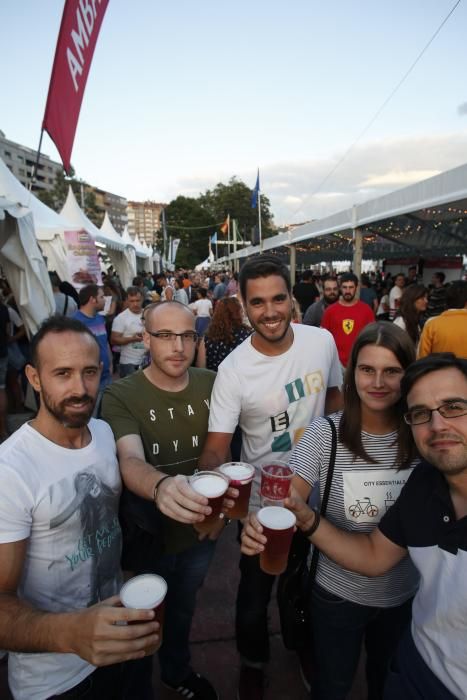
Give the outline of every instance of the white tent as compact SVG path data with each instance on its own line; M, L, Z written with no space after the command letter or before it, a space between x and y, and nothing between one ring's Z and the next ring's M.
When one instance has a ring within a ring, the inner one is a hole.
M55 302L44 259L38 245L34 228L33 215L27 208L0 196L0 261L12 290L23 321L29 334L34 334L43 320L55 312Z
M124 255L124 259L122 262L122 272L120 275L120 280L124 288L129 287L132 283L133 279L137 274L137 269L135 247L133 242L128 232L127 226L125 226L122 236L122 240L125 244Z
M111 222L108 212L106 212L103 223L101 227L101 232L107 236L117 240L123 247L118 250L114 248L107 247L106 252L124 288L130 286L134 275L132 274L131 263L129 266L128 262L127 243L121 235L116 231Z
M80 207L70 185L66 201L60 213L67 220L73 223L75 226L85 230L93 239L105 245L107 249L120 250L124 250L125 246L119 235L115 231L115 235L106 232L106 231L95 226Z
M47 266L49 270L55 270L62 279L68 279L67 255L64 240L64 230L77 230L74 225L48 207L24 187L16 178L0 158L0 196L31 211L33 216L35 233L41 249L47 260Z

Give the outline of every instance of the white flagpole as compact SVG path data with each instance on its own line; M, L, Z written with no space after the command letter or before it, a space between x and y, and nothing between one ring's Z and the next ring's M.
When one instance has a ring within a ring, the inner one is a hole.
M260 250L262 253L262 239L261 218L261 201L260 188L258 188L258 220L259 240Z

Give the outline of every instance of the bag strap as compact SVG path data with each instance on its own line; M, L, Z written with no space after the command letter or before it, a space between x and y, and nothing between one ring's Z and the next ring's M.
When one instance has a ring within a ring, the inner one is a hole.
M322 502L321 501L320 515L325 516L333 477L337 448L337 431L333 420L326 416L325 419L330 425L332 436L331 450L328 469ZM319 555L319 551L315 545L313 552L308 578L307 579L307 592L310 593L316 575Z
M68 295L65 295L65 301L63 315L66 316L68 307L68 303L69 301Z

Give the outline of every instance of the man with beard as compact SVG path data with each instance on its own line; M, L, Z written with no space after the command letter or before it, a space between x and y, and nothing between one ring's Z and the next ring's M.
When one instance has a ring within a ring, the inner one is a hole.
M144 343L151 356L151 365L115 383L104 394L102 414L112 428L116 441L121 472L125 487L122 502L124 544L123 553L123 568L138 573L152 572L164 577L169 585L165 605L164 637L159 656L162 683L184 697L194 700L215 700L218 696L209 681L193 671L190 665L189 639L197 592L203 581L213 555L215 542L208 538L201 541L194 527L211 512L207 500L189 487L187 477L195 471L207 431L210 400L215 373L204 369L192 368L197 341L194 315L186 306L176 301L166 301L147 307L145 314ZM152 658L148 658L134 664L128 698L142 700L152 700Z
M437 353L417 361L407 369L401 383L402 395L408 404L404 419L410 426L422 461L413 471L395 503L383 516L378 526L369 535L342 531L310 509L296 492L285 504L296 513L298 526L321 552L344 568L370 577L384 574L408 554L419 571L422 582L413 602L411 627L407 631L391 664L384 694L385 700L453 700L467 697L467 588L465 584L467 572L467 360L455 357L452 353ZM258 554L266 541L257 520L244 529L242 549L247 554Z
M254 332L221 363L213 390L209 423L209 432L199 465L215 467L227 461L231 439L237 425L241 427L243 439L241 459L255 466L256 472L250 505L254 509L259 507L260 464L276 459L287 460L292 448L313 418L337 409L340 405L341 372L334 341L327 331L299 324L291 324L292 312L291 284L288 269L276 256L264 254L247 261L240 272L239 280L240 292L248 318ZM241 579L237 596L236 623L237 646L241 659L239 698L262 698L264 691L264 667L269 659L269 641L267 625L267 610L275 577L260 571L258 560L242 556L240 563Z
M339 296L339 291L336 278L332 277L325 277L323 281L323 298L315 302L309 306L303 318L303 323L311 326L320 327L323 314L328 307L336 302Z
M0 647L9 651L9 684L15 700L44 700L51 697L84 697L93 700L121 698L122 662L144 656L145 650L157 642L157 625L152 611L138 611L118 607L121 576L119 562L121 538L118 516L120 481L115 445L110 429L105 423L91 418L99 386L100 372L99 347L92 333L82 324L70 318L54 316L43 324L31 343L31 362L26 369L28 380L41 397L37 418L22 426L0 448ZM96 587L96 570L108 598L93 606ZM93 500L93 505L85 504L87 493ZM89 525L97 511L93 529Z
M352 273L346 273L341 276L340 288L341 296L338 302L328 307L324 313L320 327L327 329L334 337L342 367L346 368L353 343L360 332L364 327L375 320L373 311L367 304L356 299L356 295L358 284L358 278Z

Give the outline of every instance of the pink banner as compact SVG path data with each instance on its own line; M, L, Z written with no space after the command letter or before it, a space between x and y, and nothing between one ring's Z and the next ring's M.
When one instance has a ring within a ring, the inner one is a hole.
M56 50L42 128L46 131L54 142L60 154L65 170L69 172L72 149L80 110L90 66L102 21L108 4L108 0L66 0Z

